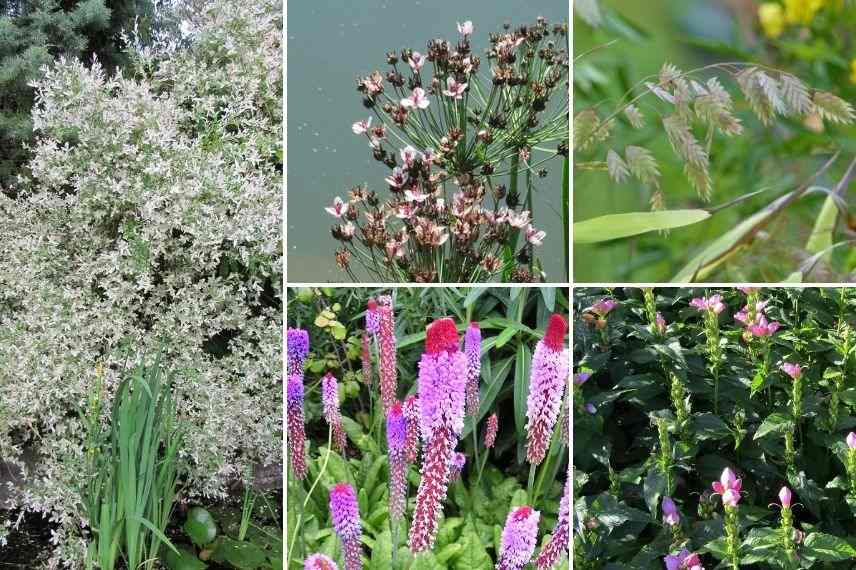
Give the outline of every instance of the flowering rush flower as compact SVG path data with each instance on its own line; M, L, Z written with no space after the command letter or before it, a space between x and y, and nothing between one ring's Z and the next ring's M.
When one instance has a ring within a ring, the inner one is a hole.
M329 501L332 523L334 530L341 540L345 563L345 570L362 570L361 526L358 502L353 487L347 483L337 483L330 491Z
M715 294L706 298L705 297L695 298L691 300L690 305L700 311L711 311L716 314L720 314L727 306L722 302L722 298L720 294Z
M543 241L546 236L546 232L542 230L538 230L530 224L526 225L525 233L527 242L535 246L539 246L542 245Z
M618 306L618 302L612 299L602 299L590 307L587 311L592 312L596 314L602 318L604 317L615 308Z
M369 334L362 334L362 376L365 383L370 386L372 385L372 366L369 339Z
M524 505L513 509L509 514L502 532L499 559L496 566L496 570L520 570L529 563L536 546L537 533L540 513L529 506Z
M287 364L286 369L287 375L298 374L302 377L303 373L303 365L306 357L309 351L309 336L306 330L295 328L289 328L287 331Z
M328 424L332 429L334 445L340 453L344 452L347 446L346 436L342 424L339 403L337 379L329 372L322 379L322 400L323 414Z
M410 533L409 541L412 552L416 553L433 548L443 501L447 492L453 451L463 427L467 372L467 358L459 349L459 338L454 321L450 318L441 318L428 325L424 351L419 364L418 386L419 390L420 427L424 445L421 479L416 499L416 506Z
M401 106L406 109L425 109L429 106L430 102L426 96L424 90L420 87L414 88L410 97L403 98L399 101Z
M355 122L352 126L352 130L354 134L364 134L370 130L372 122L372 118L371 116L364 120Z
M305 440L303 404L304 400L304 390L302 374L290 374L287 381L287 425L289 449L292 467L297 478L302 481L305 477L307 470L305 456Z
M462 23L457 21L457 29L460 35L468 36L473 33L474 27L472 21L469 20Z
M468 364L467 377L466 414L474 417L478 414L479 404L479 383L481 364L481 332L478 322L471 322L468 327L465 336L464 346Z
M563 494L560 504L556 525L548 542L543 546L541 551L535 561L535 566L537 570L546 570L555 566L561 556L566 554L568 548L570 536L570 516L569 512L570 492L570 479L567 479L565 485Z
M484 446L489 449L495 445L495 441L498 430L498 418L495 412L486 420L486 426L484 438Z
M790 508L792 500L792 494L791 490L787 487L783 486L780 491L778 495L780 501L783 508Z
M378 334L380 327L380 314L378 310L377 302L372 298L368 300L365 320L366 330L370 334L374 335Z
M425 56L418 52L415 51L411 53L408 63L414 73L418 73L424 65L426 60Z
M379 297L380 304L379 309L380 319L378 339L379 343L380 359L379 365L381 398L384 411L388 411L396 398L397 382L397 363L394 315L391 296L386 295Z
M337 218L342 218L347 212L349 208L349 204L347 202L343 201L341 197L337 196L334 199L332 206L325 207L325 211Z
M530 384L527 402L527 460L534 465L540 464L546 453L561 407L563 395L569 372L569 353L564 347L564 340L567 329L567 323L561 315L555 314L550 318L544 338L538 342L531 363Z
M413 395L405 399L403 411L406 422L405 453L405 458L408 464L415 463L418 455L420 433L419 422L419 403L418 396Z
M304 562L304 570L340 570L333 560L326 555L319 553L315 553L306 558Z
M784 372L794 380L796 380L800 378L802 374L802 369L800 363L792 363L784 362L780 368Z
M663 497L661 507L663 514L663 519L664 523L673 526L679 524L680 520L680 516L677 507L672 498L668 497Z
M721 475L720 480L712 483L712 487L714 492L721 495L723 504L728 507L736 507L740 500L741 496L742 481L736 477L733 471L729 468L725 468Z
M466 82L459 82L452 76L447 77L447 85L445 90L443 90L443 94L456 100L462 99L468 85Z
M687 549L683 549L678 555L667 555L664 560L666 565L666 570L705 570L701 563L699 555L695 553L690 553Z
M396 401L388 412L386 427L390 475L390 496L389 501L390 517L394 520L400 520L403 516L406 504L406 473L407 465L405 455L406 433L406 422L401 403Z

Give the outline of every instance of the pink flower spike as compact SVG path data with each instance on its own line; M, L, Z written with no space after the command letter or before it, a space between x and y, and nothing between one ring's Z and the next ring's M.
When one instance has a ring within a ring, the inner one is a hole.
M467 375L466 410L466 414L474 417L478 414L480 401L479 384L481 368L481 332L478 322L473 321L469 324L465 334L464 349L468 364Z
M345 563L345 570L362 570L362 556L361 537L362 533L358 501L352 485L345 483L338 483L330 491L329 503L332 523L334 530L341 540Z
M400 100L401 106L406 109L416 108L425 110L429 106L430 102L426 96L423 88L417 87L413 89L411 96Z
M541 246L546 235L546 232L542 230L536 230L531 224L526 227L525 233L527 242L535 246Z
M450 76L447 79L447 88L443 92L444 95L459 100L463 98L464 93L467 89L468 83L462 82L458 82L454 77Z
M729 468L725 468L721 476L719 481L713 482L712 487L715 493L720 494L724 505L730 507L736 507L739 502L741 497L740 493L742 486L742 481L736 477L733 471Z
M331 207L325 207L325 210L330 214L337 218L340 218L347 213L349 207L348 203L343 201L340 197L336 196Z
M852 432L850 432L846 438L846 442L850 450L856 450L856 433Z
M315 553L307 557L304 562L304 570L339 570L339 569L335 562L325 554Z
M794 364L786 362L781 365L781 370L783 371L794 380L796 380L800 378L802 374L802 369L799 363Z
M679 524L680 520L680 516L675 503L670 497L663 497L661 507L663 514L663 519L664 523L673 526Z
M344 453L347 446L347 439L342 424L338 394L338 385L337 380L329 371L322 379L322 402L323 414L325 419L332 430L333 440L335 446L340 453Z
M569 352L564 347L564 340L568 325L561 315L553 314L550 318L544 337L537 344L531 360L529 393L527 399L527 422L526 426L527 436L527 460L530 464L537 465L543 461L560 411L564 392L569 376Z
M495 444L496 437L498 429L498 418L496 412L487 418L484 439L484 444L487 449L492 448Z
M411 68L414 73L418 73L424 65L426 58L420 53L415 51L411 53L410 58L408 62Z
M370 129L372 121L372 117L368 117L366 120L360 121L353 123L352 128L353 133L358 135L366 133Z
M785 486L780 491L778 495L783 508L790 508L792 499L792 493L789 488Z
M462 23L457 21L457 29L460 35L468 36L472 34L474 30L474 26L472 22L468 20Z
M522 506L514 509L508 515L501 537L499 559L496 566L496 570L522 570L530 561L536 545L540 513L529 506Z

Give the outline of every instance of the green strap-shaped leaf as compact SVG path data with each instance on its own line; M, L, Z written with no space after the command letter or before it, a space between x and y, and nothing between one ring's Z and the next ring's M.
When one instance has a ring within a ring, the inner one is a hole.
M579 222L573 224L573 241L577 244L585 244L602 242L646 233L654 231L671 229L695 224L708 219L711 215L708 211L700 209L686 209L649 212L637 212L607 215Z

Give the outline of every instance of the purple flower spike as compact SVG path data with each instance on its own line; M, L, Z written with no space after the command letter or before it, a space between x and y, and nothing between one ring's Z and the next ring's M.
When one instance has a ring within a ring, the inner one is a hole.
M486 421L486 425L484 439L484 446L489 449L494 446L498 429L498 417L494 412Z
M379 310L380 314L379 336L380 361L379 365L380 375L380 391L384 411L387 412L396 398L397 382L397 361L396 348L395 325L391 296L386 295L379 298L380 304Z
M292 466L296 477L300 480L305 479L307 470L305 455L304 405L304 390L302 374L291 374L287 382L287 396L286 401L288 444Z
M337 380L331 373L327 373L322 379L322 398L323 414L326 420L332 429L333 435L333 439L335 446L340 453L344 453L347 446L346 435L343 428L340 411L338 393L338 385Z
M570 480L568 479L565 484L563 496L561 500L556 525L550 539L543 547L535 561L536 570L546 570L555 566L561 557L567 553L570 537L570 516L569 512L570 492Z
M676 505L670 497L663 497L661 506L663 514L663 519L664 523L673 526L679 524L680 520L680 516Z
M403 516L406 504L406 459L405 455L406 449L406 422L401 403L396 401L391 408L387 416L387 441L389 453L390 483L390 515L393 520L400 520Z
M567 323L561 315L553 314L550 319L544 338L537 344L531 364L529 392L527 402L527 460L534 465L540 464L546 453L561 407L563 395L569 374L569 353L564 347L564 340L567 329Z
M466 411L467 415L475 417L478 413L479 407L479 383L481 364L481 331L477 322L471 322L468 327L465 336L465 352L468 364L466 398Z
M408 464L416 463L419 448L420 432L419 423L420 419L419 404L418 396L412 395L405 400L403 407L403 411L406 422L405 457Z
M286 371L288 376L295 374L303 375L303 365L306 357L309 351L309 336L306 330L294 328L287 329L287 367Z
M455 452L452 456L452 461L450 467L450 481L455 481L459 479L464 468L466 463L466 457L463 453Z
M311 555L304 560L304 570L340 570L333 560L326 555L318 553Z
M509 513L502 533L499 559L496 566L496 570L520 570L529 563L536 546L537 535L540 513L527 506L522 506L514 509Z
M361 527L359 508L356 495L352 486L346 483L338 483L330 490L330 509L333 528L342 542L345 564L345 570L362 570Z
M366 331L371 334L374 335L378 334L380 327L380 316L377 305L377 302L373 298L368 300L366 315Z

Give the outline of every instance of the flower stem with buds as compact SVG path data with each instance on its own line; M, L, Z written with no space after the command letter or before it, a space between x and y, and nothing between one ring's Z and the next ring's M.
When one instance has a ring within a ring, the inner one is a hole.
M737 570L739 567L739 551L741 543L739 533L739 509L736 505L735 507L725 506L725 519L724 523L726 535L726 550L732 570Z

